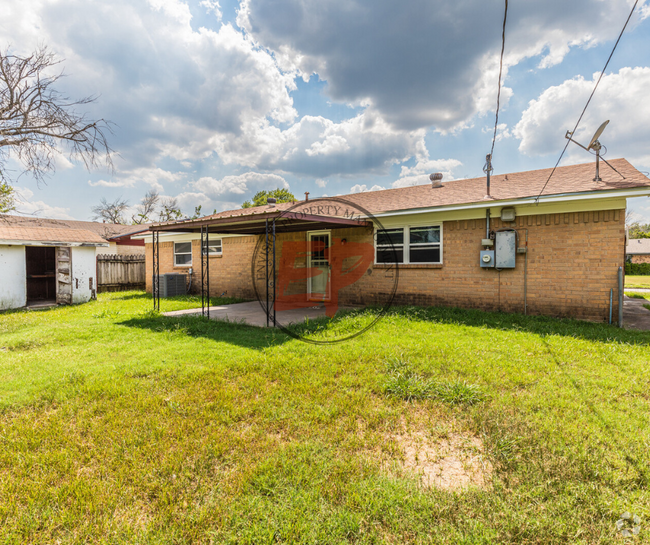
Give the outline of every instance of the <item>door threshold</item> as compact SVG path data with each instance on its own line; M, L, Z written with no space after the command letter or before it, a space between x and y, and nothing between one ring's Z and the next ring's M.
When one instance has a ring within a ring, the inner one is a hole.
M28 302L25 309L32 310L45 309L50 308L57 307L58 303L55 301L37 301L33 302Z

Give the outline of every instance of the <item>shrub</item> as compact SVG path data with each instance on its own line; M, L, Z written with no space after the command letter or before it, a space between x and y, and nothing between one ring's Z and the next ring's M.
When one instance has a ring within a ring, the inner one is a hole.
M650 275L650 263L625 263L625 275Z

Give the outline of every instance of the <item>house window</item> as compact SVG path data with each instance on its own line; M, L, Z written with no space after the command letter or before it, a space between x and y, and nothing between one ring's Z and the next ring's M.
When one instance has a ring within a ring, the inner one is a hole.
M174 245L174 262L175 266L191 266L192 262L192 242L175 242Z
M442 250L441 225L430 225L428 226L409 226L382 230L378 230L376 236L376 263L421 264L442 264Z
M376 263L404 263L404 228L399 228L395 229L377 230L376 257Z
M424 227L409 227L409 263L441 263L441 251L440 226L428 226Z
M218 240L209 240L208 243L208 256L213 256L222 255L222 243L221 239L216 239Z

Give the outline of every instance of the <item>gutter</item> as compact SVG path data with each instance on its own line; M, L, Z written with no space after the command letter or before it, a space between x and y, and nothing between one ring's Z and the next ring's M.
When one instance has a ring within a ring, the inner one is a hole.
M48 247L53 246L90 247L109 247L109 243L96 243L74 242L64 242L62 241L50 242L27 240L0 240L0 245L15 246L44 246Z
M449 211L475 209L488 209L497 206L506 206L531 204L538 200L536 196L515 199L495 200L456 205L445 205L432 207L375 213L374 217L387 217ZM538 201L547 203L560 202L567 202L581 200L603 199L617 197L633 197L650 196L650 186L636 189L607 191L558 194L540 197Z

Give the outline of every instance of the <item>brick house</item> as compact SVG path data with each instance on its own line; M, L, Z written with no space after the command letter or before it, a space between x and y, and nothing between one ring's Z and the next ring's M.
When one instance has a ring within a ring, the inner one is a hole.
M628 261L632 263L650 263L650 239L629 239L627 243L626 252Z
M558 168L546 186L551 169L492 176L490 193L487 197L485 178L452 181L348 195L338 199L357 207L358 215L353 218L337 208L336 197L228 211L202 218L151 226L155 234L146 237L147 290L151 292L155 254L160 274L180 272L191 278L193 290L206 289L208 277L211 296L225 294L254 300L256 294L255 250L263 246L267 225L277 222L275 272L279 301L289 292L308 301L326 302L337 296L339 304L376 304L391 291L393 304L444 305L576 318L600 321L609 319L611 289L613 293L613 314L617 313L617 277L625 259L625 214L627 198L650 195L650 180L623 159L609 161L618 172L606 167L600 170L602 181L594 181L595 163ZM354 283L333 284L334 249L344 246L371 248L371 258ZM282 266L291 261L287 270L308 269L316 276L287 282ZM296 243L311 244L306 253L290 254ZM201 281L201 266L209 270L205 281ZM205 239L202 230L208 227L210 235ZM201 246L210 238L202 257Z

